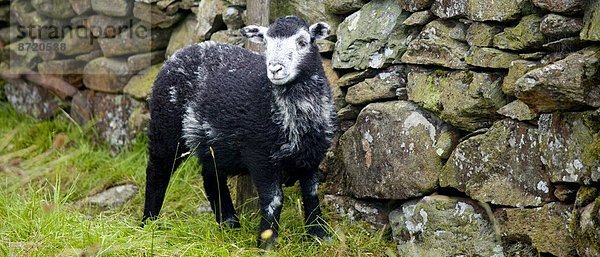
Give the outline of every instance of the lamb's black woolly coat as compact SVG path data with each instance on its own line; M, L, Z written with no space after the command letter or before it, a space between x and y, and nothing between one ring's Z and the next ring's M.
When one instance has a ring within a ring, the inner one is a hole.
M234 220L232 226L238 225L224 177L249 172L259 193L263 216L273 215L273 206L275 206L275 218L262 218L261 231L276 225L281 208L269 198L260 195L281 196L280 187L282 182L300 180L305 202L307 223L315 223L320 212L316 195L308 196L317 183L315 174L319 164L331 144L335 114L331 100L331 92L326 79L318 52L313 43L311 55L300 66L301 71L295 80L288 84L280 86L272 84L267 77L264 57L239 47L208 42L183 48L165 62L154 83L150 101L151 117L149 129L149 152L144 219L156 216L160 210L170 175L178 166L186 152L191 152L198 156L203 164L204 185L213 209L217 215L217 222ZM289 121L294 118L296 133L300 138L295 145L291 145ZM211 198L211 191L216 191L215 187L219 189L219 202ZM294 105L304 101L305 109ZM282 108L282 104L289 104L293 108ZM312 233L322 236L323 230ZM214 161L209 149L214 149ZM306 103L319 106L306 107ZM303 187L302 178L307 181ZM213 176L222 176L211 180Z

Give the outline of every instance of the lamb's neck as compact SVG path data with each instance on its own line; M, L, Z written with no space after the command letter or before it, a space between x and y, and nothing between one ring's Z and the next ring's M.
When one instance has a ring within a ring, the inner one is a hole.
M273 108L273 116L276 123L281 126L283 132L288 142L285 147L289 147L289 150L294 151L299 147L301 137L311 131L320 131L330 123L331 113L329 109L331 105L331 100L329 94L325 93L322 87L327 85L323 79L318 76L314 76L310 79L293 85L279 86L273 86L274 99Z

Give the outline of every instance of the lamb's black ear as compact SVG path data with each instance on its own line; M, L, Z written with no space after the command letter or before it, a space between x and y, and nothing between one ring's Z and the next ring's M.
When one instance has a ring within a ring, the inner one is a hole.
M329 34L331 29L329 25L323 22L319 22L314 24L309 27L309 30L311 37L313 40L326 38Z
M258 43L265 43L264 36L266 33L268 28L266 27L253 25L249 25L240 29L241 34L253 42Z

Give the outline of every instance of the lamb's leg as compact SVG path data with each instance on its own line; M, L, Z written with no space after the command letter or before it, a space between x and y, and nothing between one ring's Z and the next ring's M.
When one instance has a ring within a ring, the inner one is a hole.
M312 235L316 236L320 238L324 238L329 236L329 234L325 228L325 223L321 216L321 210L319 205L319 201L317 193L318 179L316 171L312 170L303 171L303 175L300 180L300 185L304 207L304 215L305 221L307 228L307 232Z
M216 217L216 221L224 224L231 228L239 228L240 226L239 220L236 215L227 183L227 177L223 175L221 176L216 173L211 161L205 160L207 161L203 161L203 180L204 188L212 209Z
M166 191L171 175L178 167L181 161L175 158L176 153L173 151L170 158L160 158L153 154L150 154L146 171L146 181L145 204L142 222L148 219L155 219L158 215L162 207Z
M254 184L258 192L261 216L258 243L258 247L264 249L268 249L274 246L278 235L279 221L283 203L283 195L281 183L281 179L279 177L277 172L265 171L258 173L259 174L251 172Z

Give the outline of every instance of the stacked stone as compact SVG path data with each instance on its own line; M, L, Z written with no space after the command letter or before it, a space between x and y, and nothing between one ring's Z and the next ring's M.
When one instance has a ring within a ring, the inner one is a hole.
M3 57L0 65L1 75L7 81L4 90L8 99L18 111L44 119L51 118L65 110L77 123L86 124L93 121L100 138L119 150L142 132L149 117L146 102L152 83L162 64L163 60L184 46L210 39L239 45L243 44L239 30L243 23L242 16L245 6L245 1L201 0L72 0L68 1L48 0L0 0L0 53ZM39 49L21 51L25 43L36 44ZM41 49L41 45L46 43L55 44L50 48ZM52 34L53 28L58 29L58 33Z
M538 252L556 256L600 256L600 199L597 194L600 171L600 1L566 0L501 0L492 2L468 0L371 0L325 0L311 2L313 10L328 10L320 19L331 20L330 14L345 18L337 24L332 55L325 54L327 69L342 76L331 81L341 122L339 139L322 165L330 193L326 198L340 213L371 223L374 229L390 224L401 256L538 256ZM293 10L309 1L294 0L288 9ZM305 11L304 16L318 15Z

